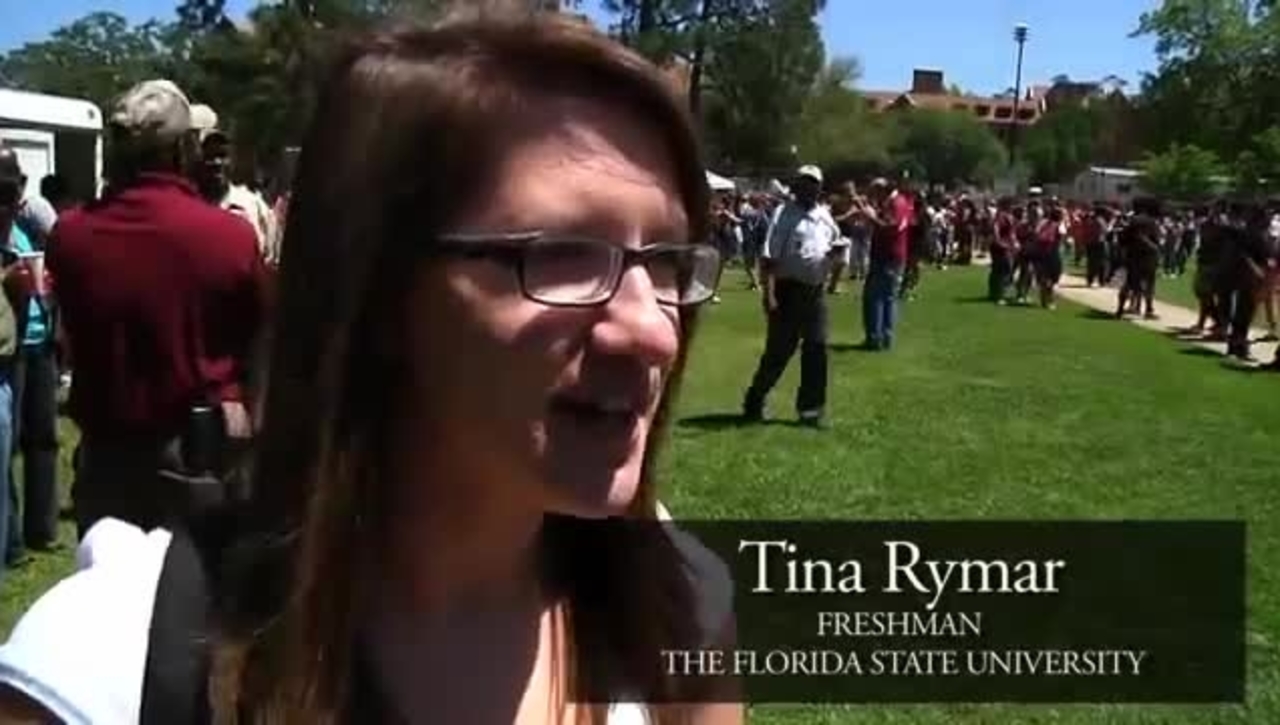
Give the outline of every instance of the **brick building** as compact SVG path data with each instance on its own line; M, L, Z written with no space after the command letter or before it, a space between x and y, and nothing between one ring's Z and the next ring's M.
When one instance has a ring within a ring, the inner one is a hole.
M1017 119L1014 118L1014 98L1007 96L983 96L967 94L953 94L947 89L943 71L931 69L914 69L911 88L900 91L863 91L862 95L873 110L882 111L910 108L923 108L967 112L990 125L998 135L1004 136L1012 125L1029 126L1037 122L1049 108L1048 97L1051 86L1031 86L1024 90L1022 99L1017 103Z

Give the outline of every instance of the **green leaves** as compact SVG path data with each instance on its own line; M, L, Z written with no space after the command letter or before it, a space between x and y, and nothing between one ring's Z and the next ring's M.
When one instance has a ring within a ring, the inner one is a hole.
M1091 165L1124 165L1131 162L1137 154L1132 131L1133 107L1127 98L1118 93L1111 96L1091 99L1087 105L1064 105L1050 111L1036 124L1026 131L1020 149L1020 155L1030 168L1033 181L1040 184L1066 181Z
M1148 155L1140 164L1143 174L1142 186L1147 192L1171 199L1187 201L1199 201L1218 193L1226 180L1223 176L1225 169L1217 154L1212 151L1193 145L1174 144L1162 153Z
M1234 175L1246 179L1254 172L1248 167L1260 161L1253 141L1280 117L1280 28L1280 14L1275 3L1255 0L1164 0L1160 7L1141 16L1136 34L1154 36L1160 67L1143 83L1142 134L1152 150L1190 145L1215 152L1219 158L1242 162L1246 166Z
M836 58L829 62L817 78L793 131L799 158L832 169L851 169L856 173L869 168L874 174L891 166L889 127L881 122L853 87L860 73L858 60L851 58Z
M129 86L148 78L163 77L176 81L197 102L208 103L218 111L222 125L236 135L242 162L268 169L285 147L298 143L313 100L318 77L339 34L392 16L428 19L443 8L446 0L287 0L283 2L262 2L249 13L248 23L239 28L226 17L225 0L178 0L172 22L151 21L132 27L122 15L103 12L91 14L55 31L48 40L27 45L0 58L0 75L14 85L43 92L87 98L104 107Z
M1003 170L1007 162L1005 148L988 126L968 113L928 109L913 109L888 114L887 119L893 124L891 153L899 167L914 168L918 175L931 182L952 185L966 183L990 183Z
M683 62L690 65L690 106L701 117L712 163L746 172L792 165L789 140L815 78L823 65L824 51L815 18L823 3L812 0L605 0L604 6L613 19L611 30L618 38L660 64Z
M859 64L855 58L837 58L829 62L813 84L803 112L792 132L801 160L820 164L829 169L832 178L888 175L908 169L914 177L941 184L986 183L1003 171L1007 161L1006 149L989 127L967 112L921 108L875 112L853 87L859 75Z
M1240 193L1248 195L1259 195L1270 194L1280 191L1280 126L1273 126L1252 137L1250 147L1243 151L1235 158L1234 179L1236 188Z
M0 57L0 74L18 87L42 92L87 98L105 107L117 95L135 83L163 74L168 67L164 48L169 27L155 21L132 27L120 14L98 11L55 31L48 40L28 44Z

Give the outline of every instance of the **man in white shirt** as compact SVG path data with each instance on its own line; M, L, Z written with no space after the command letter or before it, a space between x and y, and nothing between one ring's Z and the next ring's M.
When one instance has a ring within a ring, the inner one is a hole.
M270 265L277 265L279 254L275 219L273 211L262 196L245 186L231 182L229 174L231 159L231 141L228 135L218 128L218 117L212 109L204 105L196 105L191 108L192 123L200 149L200 162L195 170L194 176L202 194L225 210L241 217L253 227L263 260Z
M815 166L807 165L800 168L792 188L793 197L774 212L760 261L763 302L768 321L766 344L752 382L744 398L743 415L748 422L762 420L767 396L785 370L798 346L801 354L801 380L796 400L796 408L801 424L822 427L826 395L828 367L827 354L828 320L824 286L829 274L830 258L840 236L839 229L827 206L819 204L823 180L822 170Z

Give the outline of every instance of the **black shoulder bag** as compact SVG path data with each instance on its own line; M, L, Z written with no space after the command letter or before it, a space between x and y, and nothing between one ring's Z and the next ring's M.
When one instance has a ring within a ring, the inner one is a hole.
M207 557L189 531L179 528L174 530L162 567L155 595L145 667L139 725L207 725L211 720L207 694L209 673L211 592Z

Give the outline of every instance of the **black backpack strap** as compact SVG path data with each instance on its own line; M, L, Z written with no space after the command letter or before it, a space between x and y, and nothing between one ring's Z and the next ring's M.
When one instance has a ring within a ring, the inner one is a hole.
M210 721L207 693L209 641L210 588L205 559L189 534L177 527L174 531L164 560L156 591L150 628L140 712L140 725L201 725Z

